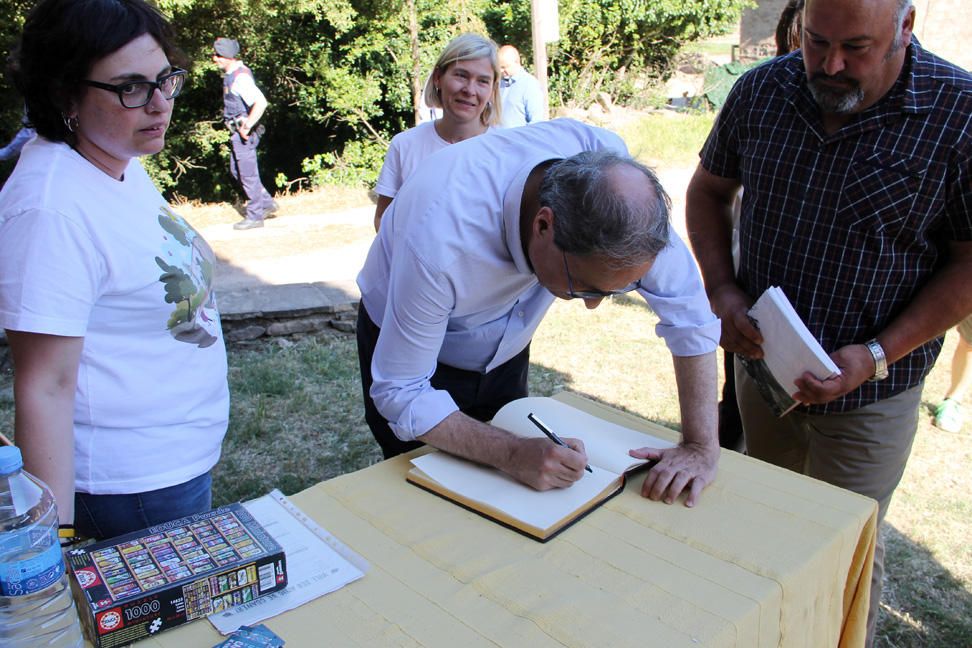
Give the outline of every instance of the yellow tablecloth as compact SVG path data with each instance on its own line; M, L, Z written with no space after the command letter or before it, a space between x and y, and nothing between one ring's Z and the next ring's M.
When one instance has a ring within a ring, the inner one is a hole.
M404 482L409 459L402 457L319 484L290 498L307 514L372 564L365 578L265 623L292 647L318 646L553 647L791 646L813 648L863 645L876 525L876 502L731 452L723 453L717 478L694 509L648 501L638 496L642 475L636 475L621 494L547 544L537 543ZM211 647L222 639L207 621L197 621L143 642L139 646ZM556 398L619 423L674 440L675 432L565 392Z

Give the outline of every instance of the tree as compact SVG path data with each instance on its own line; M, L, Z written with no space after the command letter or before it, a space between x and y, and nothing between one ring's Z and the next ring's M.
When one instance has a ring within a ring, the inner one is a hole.
M551 105L589 104L600 90L607 90L617 102L627 102L637 97L639 76L664 77L669 71L673 60L682 44L724 32L738 21L742 9L754 4L749 0L559 0L560 40L548 46ZM488 9L484 16L487 27L500 42L514 44L522 53L532 52L529 2L498 2Z
M489 34L500 44L513 43L530 59L530 0L186 0L159 0L162 11L171 18L188 60L189 84L177 100L164 152L142 160L164 193L206 200L231 200L240 195L228 171L228 133L221 121L221 75L211 62L212 42L220 35L239 40L245 60L271 104L263 119L269 133L261 147L261 167L267 187L309 176L312 181L373 182L391 136L415 124L418 99L431 66L447 41L464 30ZM680 44L730 27L749 0L560 0L561 41L548 46L552 105L587 104L599 90L607 90L619 103L639 97L638 78L647 73L663 76ZM31 0L7 0L0 4L0 48L8 52L18 36ZM0 134L13 134L19 123L21 103L6 80L0 83ZM10 171L0 166L0 179Z

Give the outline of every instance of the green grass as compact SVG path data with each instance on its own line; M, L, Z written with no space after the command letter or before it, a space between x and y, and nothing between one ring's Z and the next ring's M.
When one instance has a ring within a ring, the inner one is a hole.
M289 495L329 478L370 465L381 457L363 420L354 336L332 332L290 340L277 340L229 346L231 416L222 459L214 472L215 503L247 499L278 488ZM925 398L911 460L891 505L884 531L888 546L887 573L877 645L884 648L972 647L972 422L959 434L949 434L931 426L930 408L946 390L955 334L950 332L939 363L926 381ZM555 302L532 344L530 391L542 395L571 390L677 429L678 411L671 359L663 343L654 335L655 317L641 302L618 298L591 312L576 302ZM652 115L623 132L634 154L663 168L691 165L711 123L712 115ZM12 373L0 362L0 429L7 434L13 429ZM6 347L0 347L0 361L6 356Z
M681 113L659 112L647 115L641 119L632 121L618 129L619 134L624 138L632 155L654 167L679 167L694 166L698 161L698 155L713 124L715 114L707 112L695 113Z
M729 36L723 36L717 38L694 42L684 45L680 51L684 54L698 54L709 57L731 57L733 44L738 45L738 39L734 39Z
M301 339L294 344L274 342L232 346L229 351L229 377L232 400L229 430L224 442L222 459L214 471L214 501L218 504L252 498L276 487L289 494L303 489L323 480L368 466L382 458L361 415L361 394L355 342L352 336L334 333Z

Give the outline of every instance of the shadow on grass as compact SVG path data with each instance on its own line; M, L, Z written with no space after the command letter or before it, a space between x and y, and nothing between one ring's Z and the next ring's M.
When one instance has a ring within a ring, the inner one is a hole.
M972 646L972 594L946 568L941 565L927 548L913 541L887 522L884 529L886 545L886 577L882 599L882 613L879 619L876 648L922 648L934 646L965 648Z
M634 411L620 402L613 402L588 391L576 388L573 384L571 375L531 361L529 380L529 396L552 396L564 391L569 391L583 397L624 412L629 413L675 431L680 431L681 427L680 421L658 416L647 416L642 413Z

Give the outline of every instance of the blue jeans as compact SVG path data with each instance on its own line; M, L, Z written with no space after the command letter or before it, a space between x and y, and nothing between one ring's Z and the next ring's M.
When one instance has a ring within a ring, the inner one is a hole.
M208 471L202 475L182 484L142 493L113 495L98 495L75 492L75 529L80 535L101 540L113 537L193 514L203 513L211 510L211 476Z

